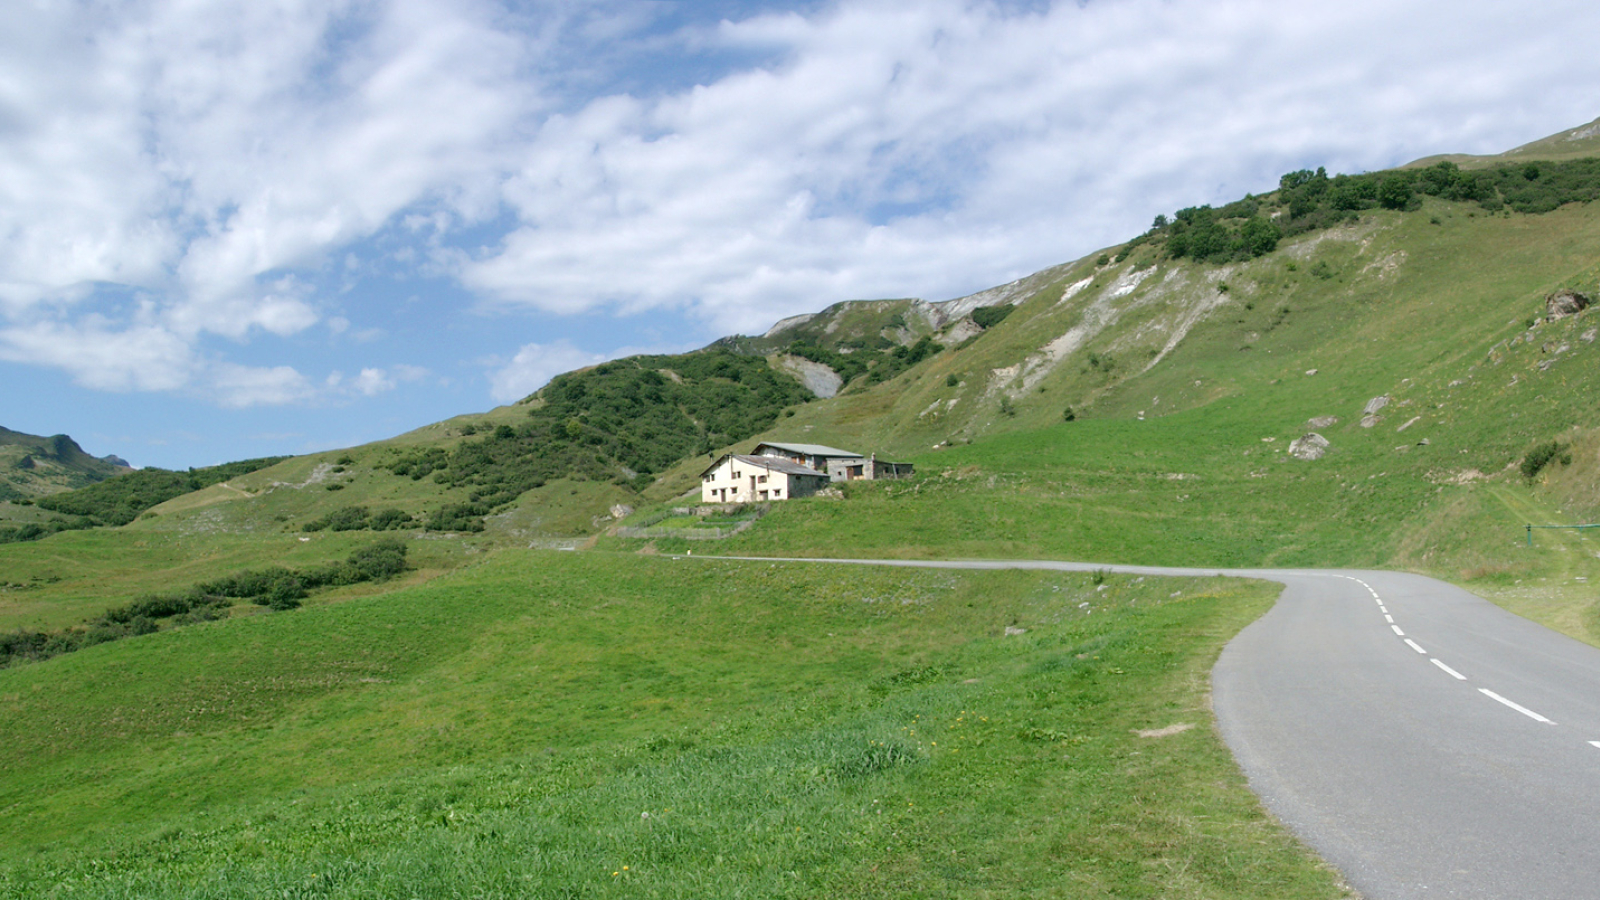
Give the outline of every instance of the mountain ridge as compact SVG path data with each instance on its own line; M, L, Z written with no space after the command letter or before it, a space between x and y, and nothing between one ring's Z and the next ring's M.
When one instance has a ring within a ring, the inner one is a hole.
M19 500L48 495L89 485L132 469L125 461L114 455L97 458L87 453L68 435L39 436L16 431L0 426L0 500Z

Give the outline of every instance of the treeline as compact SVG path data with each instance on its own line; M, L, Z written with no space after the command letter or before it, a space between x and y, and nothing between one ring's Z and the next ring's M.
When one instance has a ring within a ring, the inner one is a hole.
M841 341L838 349L826 348L809 336L798 339L788 345L783 352L827 366L840 376L842 383L847 385L862 375L866 375L866 384L878 384L890 379L946 348L926 334L910 345L902 345L879 334L869 339L858 339Z
M1295 171L1282 176L1276 193L1262 197L1250 196L1215 209L1207 205L1179 210L1172 219L1158 214L1150 230L1123 247L1116 258L1119 262L1144 243L1160 242L1162 255L1174 259L1185 257L1218 264L1249 259L1272 252L1281 239L1350 221L1367 209L1415 211L1426 195L1456 202L1475 202L1491 213L1507 207L1524 214L1545 213L1571 202L1587 202L1600 198L1600 159L1503 164L1468 172L1448 160L1428 167L1329 177L1324 168Z
M129 523L147 510L168 500L281 462L289 457L269 457L189 470L185 472L148 468L120 475L89 486L37 499L35 503L38 507L63 514L81 517L98 526L117 526Z
M35 506L71 517L47 522L0 528L0 544L38 540L60 532L128 524L149 509L175 497L273 465L289 457L271 457L236 462L182 472L151 468L141 469L83 487L33 500Z
M302 526L304 532L315 532L325 530L337 532L360 530L382 531L401 529L414 523L414 517L403 511L391 508L372 512L363 506L350 506L335 510Z
M242 572L193 586L185 591L146 596L110 610L81 626L53 632L21 631L0 635L0 668L21 660L37 661L103 643L160 630L223 617L234 602L244 600L279 611L297 608L313 589L390 579L406 569L407 548L403 542L390 538L352 553L345 561L299 570L276 566Z
M95 527L96 523L87 517L74 517L70 519L58 519L43 523L28 523L18 526L0 528L0 544L33 541L64 531L89 529Z
M686 458L749 437L771 426L785 407L810 400L811 394L795 380L771 370L765 359L720 350L670 356L640 356L558 376L538 394L541 403L530 409L526 423L501 426L450 451L435 447L405 452L387 466L393 474L469 490L468 501L444 507L424 523L429 530L482 530L481 517L548 481L566 477L612 481L642 490L655 474Z

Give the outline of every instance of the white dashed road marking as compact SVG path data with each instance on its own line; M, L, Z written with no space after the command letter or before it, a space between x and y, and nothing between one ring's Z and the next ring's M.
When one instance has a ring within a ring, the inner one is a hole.
M1456 679L1464 681L1468 679L1464 676L1439 660L1435 658L1430 660L1435 665L1442 670Z
M1480 692L1494 700L1527 716L1541 723L1556 724L1551 720L1485 688L1479 688Z

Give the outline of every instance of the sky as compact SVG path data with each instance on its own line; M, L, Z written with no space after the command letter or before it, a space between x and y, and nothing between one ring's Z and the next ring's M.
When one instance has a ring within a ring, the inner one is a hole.
M69 433L89 452L172 469L351 446L521 399L561 372L628 354L681 352L843 300L886 297L957 298L1087 254L1145 231L1156 214L1271 190L1288 170L1371 171L1442 152L1496 153L1600 117L1600 61L1579 36L1600 34L1600 3L1557 0L1515 7L1486 0L1271 0L843 0L811 3L426 0L20 0L0 6L0 426L41 435Z

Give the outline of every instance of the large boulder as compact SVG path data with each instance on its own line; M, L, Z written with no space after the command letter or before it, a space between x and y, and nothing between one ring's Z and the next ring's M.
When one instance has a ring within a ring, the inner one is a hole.
M1569 288L1562 288L1549 295L1546 300L1546 318L1551 319L1556 319L1578 314L1591 305L1592 300L1587 296Z
M1294 458L1304 460L1314 460L1322 458L1330 445L1329 441L1319 433L1312 432L1306 434L1290 443L1288 450L1289 455Z

